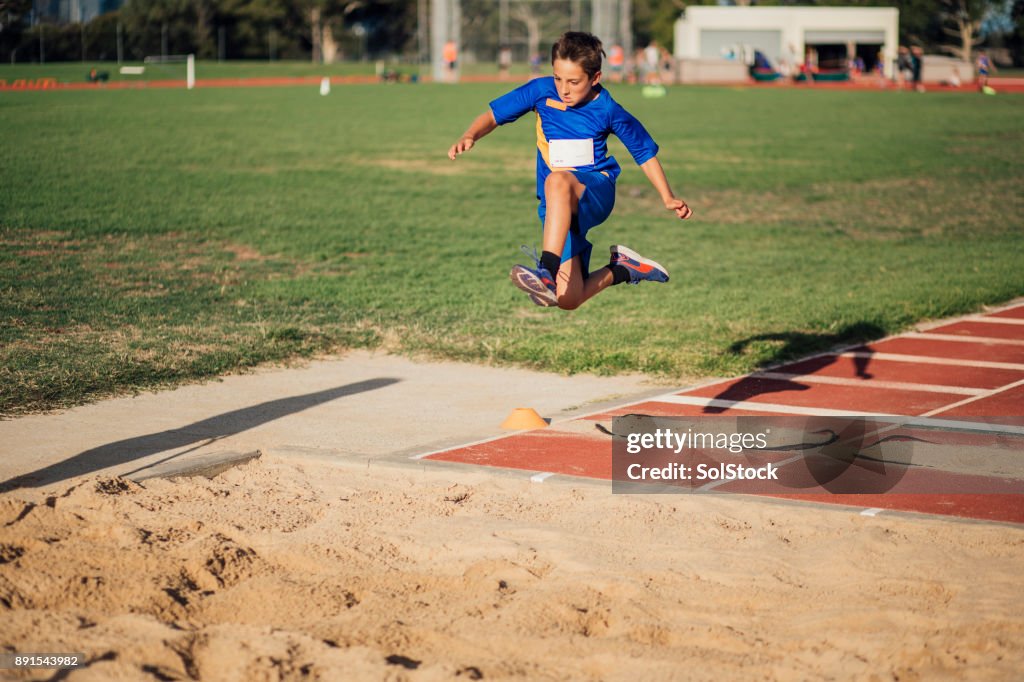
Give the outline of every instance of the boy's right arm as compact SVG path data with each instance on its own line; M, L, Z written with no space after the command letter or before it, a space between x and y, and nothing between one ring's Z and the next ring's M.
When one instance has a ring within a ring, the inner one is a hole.
M492 112L489 108L486 112L477 117L466 131L455 144L451 146L448 152L448 156L450 160L454 161L457 156L468 151L474 146L475 142L499 127Z

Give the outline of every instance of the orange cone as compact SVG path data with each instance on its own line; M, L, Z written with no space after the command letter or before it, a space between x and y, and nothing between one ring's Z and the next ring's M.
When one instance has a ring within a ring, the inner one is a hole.
M501 428L512 430L522 430L544 428L549 424L532 408L515 408L501 425Z

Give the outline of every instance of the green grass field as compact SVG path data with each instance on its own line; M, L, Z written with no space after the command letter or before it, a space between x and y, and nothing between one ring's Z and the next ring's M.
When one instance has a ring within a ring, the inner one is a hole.
M691 222L672 219L617 140L611 148L624 167L615 214L593 234L598 264L611 243L624 243L661 261L673 275L669 285L619 286L572 313L535 308L506 278L522 244L540 243L533 193L534 127L530 119L499 130L453 164L445 150L503 85L417 85L340 86L324 98L312 87L0 93L3 159L0 175L0 412L8 415L75 404L116 393L208 377L261 363L358 346L482 362L509 363L561 372L646 372L672 381L743 372L766 362L903 329L915 321L970 311L1024 294L1024 127L1024 97L697 87L671 90L665 99L644 100L636 88L621 86L612 91L653 132L673 187L696 211Z

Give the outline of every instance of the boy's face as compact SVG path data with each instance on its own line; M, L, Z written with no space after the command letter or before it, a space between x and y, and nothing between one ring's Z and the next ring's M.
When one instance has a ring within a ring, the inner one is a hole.
M569 106L576 106L587 103L595 96L594 87L600 82L601 72L597 72L593 77L589 76L578 63L565 59L554 59L553 64L554 82L562 102Z

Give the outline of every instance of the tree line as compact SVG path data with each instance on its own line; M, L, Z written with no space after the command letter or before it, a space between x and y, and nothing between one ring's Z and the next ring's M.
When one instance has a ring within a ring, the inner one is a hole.
M138 61L147 56L191 53L202 59L338 60L394 58L413 62L419 60L423 49L417 23L431 0L129 0L116 11L106 13L86 23L61 24L35 16L31 0L0 0L0 59L16 62L111 60ZM739 5L896 6L900 11L900 43L920 45L930 52L962 53L980 46L1000 48L1018 64L1024 66L1024 0L766 0L734 0ZM633 0L634 35L638 45L654 40L671 47L674 23L687 4L718 4L717 0L686 3L682 0ZM492 55L477 55L488 60Z
M0 59L6 57L12 62L107 60L139 61L148 56L194 54L201 59L310 59L322 61L384 55L415 58L416 40L417 0L129 0L118 10L105 13L86 23L60 23L33 15L32 0L0 0Z

